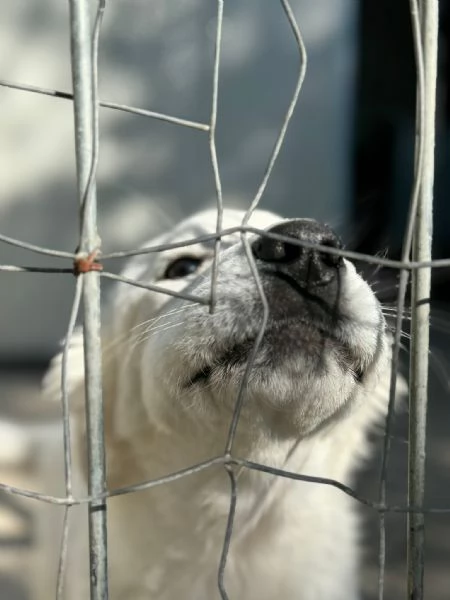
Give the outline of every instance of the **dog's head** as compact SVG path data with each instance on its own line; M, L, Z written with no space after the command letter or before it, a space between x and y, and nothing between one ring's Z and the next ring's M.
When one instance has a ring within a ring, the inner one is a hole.
M239 233L222 238L216 289L216 304L212 314L206 304L195 303L123 284L115 295L111 315L113 368L118 392L116 412L119 430L130 421L131 403L139 405L139 418L158 428L189 427L189 423L200 423L207 430L225 430L230 421L246 368L262 328L263 332L253 359L244 392L245 400L242 415L246 427L283 437L299 437L310 434L359 405L375 387L380 371L385 368L388 353L383 315L371 288L357 273L352 263L338 256L313 248L313 244L340 249L340 241L330 228L308 219L284 220L268 212L256 211L249 224L275 235L270 237L248 234L249 250L258 274L255 278ZM211 273L214 245L212 241L139 256L131 261L124 274L128 277L208 300L211 292ZM204 211L183 222L171 232L153 241L151 245L174 243L215 231L216 211ZM241 225L242 211L225 211L223 226L227 228ZM292 237L292 243L276 239L276 235ZM105 362L112 360L106 349Z

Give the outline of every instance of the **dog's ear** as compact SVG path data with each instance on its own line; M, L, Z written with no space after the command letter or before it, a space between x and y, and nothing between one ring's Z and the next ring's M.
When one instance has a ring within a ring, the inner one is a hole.
M81 329L76 329L72 336L68 351L67 380L67 390L71 403L71 408L78 412L83 408L84 396L84 358L83 335ZM42 386L42 394L46 401L57 402L61 402L62 386L62 364L63 352L60 352L51 362L48 370L43 379Z

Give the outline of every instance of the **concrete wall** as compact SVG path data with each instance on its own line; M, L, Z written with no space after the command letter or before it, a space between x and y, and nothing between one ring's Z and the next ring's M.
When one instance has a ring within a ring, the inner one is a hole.
M309 51L309 69L297 111L262 204L285 215L313 216L338 226L347 223L349 211L349 159L355 59L355 31L357 4L351 0L295 0L291 1ZM100 54L100 98L205 121L209 115L215 23L215 3L202 0L131 0L107 4ZM226 3L217 138L226 205L248 206L260 180L294 86L298 63L296 46L280 4L272 0L230 0ZM208 152L207 134L103 108L101 115L101 154L98 189L100 208L100 227L105 250L134 246L178 217L214 201L214 188ZM70 102L0 87L0 232L23 240L70 251L76 247L77 226L72 107ZM71 90L67 2L18 0L2 4L0 26L0 78L63 90ZM44 358L53 352L65 331L74 283L70 276L2 273L0 303L0 361ZM0 244L0 263L49 265L55 262Z

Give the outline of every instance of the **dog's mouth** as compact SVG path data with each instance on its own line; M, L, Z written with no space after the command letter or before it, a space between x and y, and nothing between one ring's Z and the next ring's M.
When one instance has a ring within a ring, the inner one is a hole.
M193 377L189 379L187 386L190 387L199 384L204 384L208 382L212 374L214 366L210 365L206 366L197 372Z
M250 359L251 352L256 342L256 339L249 339L244 342L234 345L217 357L204 365L193 374L186 383L185 387L209 384L217 371L221 371L221 380L232 374L237 368L242 369ZM347 344L339 340L330 338L329 332L321 331L321 335L326 336L327 340L331 339L335 351L334 354L343 372L350 373L357 384L363 383L368 365L362 363L361 358L357 356L356 351ZM253 368L275 369L282 361L282 355L286 348L277 348L278 345L270 344L270 351L261 358L261 350L268 347L263 338L260 350L256 353ZM298 348L298 352L305 351Z
M205 384L210 382L214 373L218 370L226 371L230 372L233 368L244 365L249 359L250 353L255 343L255 339L249 339L241 343L232 345L229 349L221 353L220 355L203 366L189 379L186 385L188 387L199 384Z

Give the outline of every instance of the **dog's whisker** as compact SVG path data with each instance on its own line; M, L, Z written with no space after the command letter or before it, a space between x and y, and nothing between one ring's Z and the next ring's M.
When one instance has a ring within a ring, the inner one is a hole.
M450 335L450 321L448 315L445 311L432 311L430 318L430 324L432 328L436 331L445 333ZM441 312L441 314L446 316L440 316L435 313L437 312Z
M437 351L434 348L432 352L430 349L430 365L443 387L447 392L450 391L450 378L448 374L449 361L446 355L441 351ZM445 356L447 360L443 360Z
M189 305L178 311L174 311L165 315L163 320L162 317L156 321L149 324L144 331L139 331L137 335L144 335L149 332L159 327L161 327L172 322L170 318L180 314L188 311L188 309L192 309L192 305Z
M137 348L153 337L154 335L159 334L174 327L182 325L186 320L180 320L182 321L175 322L171 321L170 323L160 324L151 329L146 332L137 334L131 338L127 338L126 343L128 347L127 356L127 361L132 360L133 354Z
M150 334L154 332L160 332L165 330L166 326L170 326L176 322L182 323L186 322L186 318L179 321L172 319L168 319L153 325L147 327L144 331L140 331L135 334L128 339L128 341L139 340L146 337ZM172 315L168 315L168 317L172 317L176 315L173 314ZM186 311L179 311L178 315L179 314Z
M149 335L147 335L134 341L133 345L129 348L133 351L139 346L147 341L154 335L157 333L161 333L183 324L186 321L180 321L178 322L174 322L164 326L164 327L149 331Z
M446 311L440 311L435 309L431 311L430 320L430 326L434 331L439 332L446 333L450 334L450 322ZM388 318L392 318L396 317L397 313L397 308L394 306L385 305L381 305L383 315ZM411 321L412 312L410 307L405 307L403 313L403 320ZM443 316L438 315L437 313L442 312Z
M396 306L393 306L381 304L381 307L383 314L390 316L392 316L391 315L395 317L397 314L398 310ZM411 311L409 307L405 307L403 310L403 317L406 318L411 315Z
M181 307L161 314L156 317L143 321L129 330L130 333L145 326L150 326L157 323L162 320L185 311L189 309L193 309L195 305L191 304L187 304Z
M430 348L428 352L430 359L430 367L438 378L441 384L446 391L450 391L450 378L448 375L448 360L444 360L445 354L441 351L437 350L436 348ZM404 351L408 356L410 353L410 348L401 342L399 346L402 351ZM411 334L402 331L401 336L411 342Z
M152 330L152 324L157 323L162 320L181 313L193 308L193 304L187 304L187 305L160 315L154 318L146 320L134 326L128 331L110 341L103 349L103 356L106 357L114 350L122 344L134 339L142 334L141 329L146 326L149 328L143 332L146 333Z

